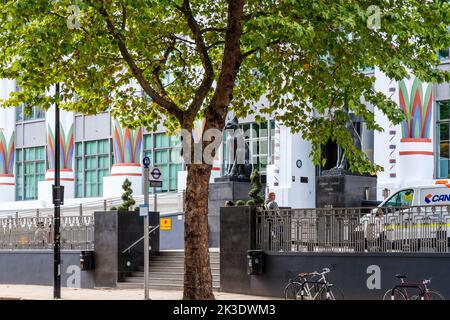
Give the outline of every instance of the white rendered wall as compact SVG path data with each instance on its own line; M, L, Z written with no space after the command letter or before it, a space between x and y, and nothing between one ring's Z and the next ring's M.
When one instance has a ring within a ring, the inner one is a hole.
M394 126L380 110L375 109L375 120L385 130L382 132L375 132L374 141L374 159L375 163L384 167L384 172L378 172L377 199L383 200L382 192L384 188L389 189L390 193L401 187L408 186L433 180L435 167L434 158L435 141L434 136L434 102L432 102L430 127L429 131L429 135L427 139L402 137L402 124ZM397 103L397 105L400 109L400 101L399 97L400 93L399 83L388 78L377 69L375 73L376 77L375 90L383 93ZM415 77L412 74L410 78L404 80L407 91L407 95L410 96ZM422 92L425 92L428 84L424 83L422 86Z
M103 198L121 197L124 192L122 185L126 178L132 183L131 187L133 191L133 196L136 195L142 194L142 176L127 176L111 176L103 178Z
M4 159L3 154L1 159L3 166L8 166L8 172L2 170L0 173L0 202L10 201L14 201L15 199L15 147L14 148L12 154L5 155L10 159ZM5 109L0 107L0 132L5 139L6 145L4 145L0 142L2 148L6 150L16 141L13 137L15 133L15 109L11 108ZM6 99L11 92L15 91L15 80L4 80L0 80L0 99Z
M284 126L279 126L279 139L275 138L276 143L280 143L279 150L279 155L275 154L275 164L267 166L267 184L269 192L275 192L277 203L281 206L287 206L295 208L311 208L315 207L315 167L310 158L311 147L311 143L302 139L300 134L292 134L290 129ZM300 177L304 177L308 179L307 183L300 183ZM301 168L297 167L297 160L301 160ZM278 186L275 185L278 179Z

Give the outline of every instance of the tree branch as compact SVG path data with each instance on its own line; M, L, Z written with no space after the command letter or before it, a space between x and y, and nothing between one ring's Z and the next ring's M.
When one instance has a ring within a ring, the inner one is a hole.
M98 9L100 14L104 17L106 22L108 31L117 42L120 51L123 58L127 63L131 70L131 71L145 92L162 108L177 118L181 123L183 119L183 112L170 98L166 96L162 96L155 91L149 84L144 77L142 72L136 64L133 58L129 52L124 42L123 36L116 32L116 29L111 20L109 15L104 6L103 0L101 0L101 5Z
M214 78L214 71L203 36L199 27L198 23L194 17L191 9L189 0L183 0L183 6L177 8L182 12L186 19L189 27L193 35L195 42L197 51L198 51L203 67L205 71L204 76L200 85L197 90L195 95L191 103L188 108L188 112L191 117L195 117L202 105L212 85Z
M175 45L176 39L172 38L171 42L168 47L164 53L163 57L159 62L157 66L152 70L152 73L155 79L156 83L157 86L159 90L163 95L167 96L167 93L161 81L160 77L161 65L166 63L170 54L175 50Z
M207 46L207 50L209 50L215 46L222 44L226 43L224 42L226 41L218 41L211 44L212 45Z
M226 32L227 30L227 28L221 28L211 27L207 27L209 28L205 28L199 31L202 33L202 34L208 32L214 31L215 32Z
M214 94L207 109L206 116L206 129L213 128L220 129L226 116L229 104L231 102L236 79L238 73L242 62L241 46L240 41L242 33L242 27L241 23L243 15L244 0L228 1L227 30L225 34L225 42L221 67L221 71L219 76Z
M125 30L127 17L126 7L122 1L122 24L121 29L124 30Z
M258 50L258 48L254 48L250 50L249 50L246 52L242 54L242 58L243 60L249 56L257 52ZM267 44L267 47L271 46L271 45L280 43L280 40L276 39L278 40L271 41L271 42Z

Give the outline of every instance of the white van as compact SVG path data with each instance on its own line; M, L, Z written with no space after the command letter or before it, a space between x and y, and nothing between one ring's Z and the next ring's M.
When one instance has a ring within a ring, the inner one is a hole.
M381 238L385 243L412 242L417 249L422 246L426 245L432 247L437 247L436 241L439 240L442 247L445 237L445 248L449 243L447 235L450 235L450 181L446 179L442 180L437 180L431 183L401 188L385 200L375 209L370 213L363 216L360 220L360 226L357 230L364 229L364 237L368 241L380 242Z
M450 205L450 181L446 179L444 180L437 180L433 183L402 188L398 190L392 195L383 201L378 207L402 207L413 206Z

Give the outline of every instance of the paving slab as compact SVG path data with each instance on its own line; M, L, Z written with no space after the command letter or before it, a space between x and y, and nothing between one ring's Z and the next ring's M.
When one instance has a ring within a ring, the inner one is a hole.
M105 288L86 289L68 288L62 288L61 293L62 299L69 300L144 300L144 293L142 289L127 289ZM9 300L13 299L22 300L49 300L53 299L53 286L23 285L6 285L4 284L0 286L0 300ZM155 290L151 289L148 296L153 300L182 300L182 291L174 290ZM239 294L222 292L214 292L216 300L272 300L281 298L274 298Z

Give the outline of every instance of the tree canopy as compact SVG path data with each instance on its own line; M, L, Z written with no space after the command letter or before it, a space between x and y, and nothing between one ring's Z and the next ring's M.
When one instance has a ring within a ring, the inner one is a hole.
M114 1L23 0L3 2L0 6L0 77L16 79L21 90L2 103L5 107L21 103L47 108L54 102L55 96L43 94L56 82L63 83L60 99L64 108L91 114L109 109L127 125L152 127L163 120L169 128L182 125L184 120L201 116L212 100L222 69L230 9L229 5L241 1L167 0L120 0ZM248 0L243 3L240 42L241 59L229 110L235 110L238 116L245 116L256 111L257 102L263 97L268 100L259 112L273 114L314 143L314 159L319 160L320 145L332 139L349 151L349 161L361 170L373 170L372 165L365 163L363 154L352 147L351 139L345 128L346 110L363 117L370 129L382 129L374 122L374 113L366 107L366 101L378 107L396 124L404 116L389 98L374 90L374 78L359 72L364 68L376 66L390 78L397 80L407 77L409 71L428 82L449 81L449 74L438 71L436 50L450 45L447 27L450 22L448 1L394 1ZM374 5L379 9L381 26L377 29L366 27L372 13L368 8ZM132 82L137 82L146 94L141 93L137 86L128 86ZM79 27L69 28L69 23L79 20ZM79 8L79 12L70 8L74 5Z
M350 112L363 118L368 129L382 130L367 103L376 106L394 123L399 123L405 116L392 100L374 89L375 78L360 71L366 68L376 66L391 79L400 80L412 73L424 81L435 83L450 80L450 74L435 67L439 64L436 50L450 47L450 37L447 27L450 23L449 3L442 0L332 0L53 0L5 0L0 3L0 78L16 79L20 89L0 103L4 107L20 105L48 108L57 101L65 109L91 114L108 110L125 125L153 127L162 121L169 130L180 127L190 132L196 119L204 116L206 129L222 129L228 112L233 110L239 118L257 112L257 120L270 114L312 142L312 157L316 163L320 160L321 146L331 139L342 147L353 171L374 172L382 168L367 161L364 153L355 146L350 133L346 128ZM213 295L208 250L208 184L212 165L207 163L188 164L185 210L185 226L184 299L212 299ZM52 95L50 89L56 82L61 84L61 95ZM373 26L373 21L380 21L379 25Z

